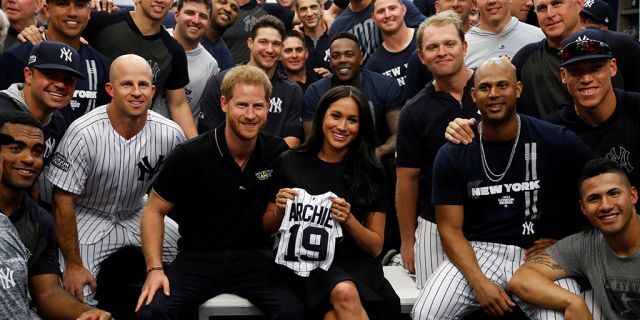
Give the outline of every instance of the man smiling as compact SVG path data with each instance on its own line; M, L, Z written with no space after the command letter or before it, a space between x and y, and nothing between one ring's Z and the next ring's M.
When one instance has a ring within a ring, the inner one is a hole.
M52 153L61 139L67 127L67 123L59 111L71 102L77 81L86 79L81 70L80 56L73 48L63 43L46 41L34 46L31 50L27 66L23 69L24 83L14 83L6 90L0 92L0 111L13 110L20 110L30 113L41 122L44 128L44 136L46 149L44 153L45 165L44 172L48 172L48 166ZM42 199L50 199L51 186L41 174L38 183L38 189Z
M324 10L322 5L322 1L318 0L295 0L295 8L296 12L301 21L303 34L305 39L305 45L309 53L309 58L307 64L309 70L312 70L321 75L326 76L330 75L329 54L329 44L328 27L323 21Z
M122 55L111 64L110 81L105 88L113 100L108 105L99 107L75 121L69 128L52 158L50 172L46 175L55 187L53 194L53 214L64 263L63 281L65 288L82 301L95 305L92 290L96 288L95 278L103 261L114 252L127 245L140 246L139 222L144 196L168 154L175 146L185 141L184 133L175 123L149 109L155 88L152 84L152 72L145 59L134 55ZM166 236L164 262L172 261L176 254L177 225L169 219L163 225Z
M179 0L177 6L177 10L175 14L176 22L175 29L169 31L172 35L184 49L187 56L189 78L190 82L185 87L185 94L193 115L194 120L197 125L199 111L198 104L206 83L210 76L216 74L220 71L217 61L205 50L204 46L200 44L201 39L210 26L210 17L212 9L212 4L210 0ZM155 104L153 110L167 117L171 116L164 98L159 98Z
M148 274L137 305L140 319L185 319L189 313L196 312L201 303L223 292L233 293L246 298L263 310L269 319L303 319L302 303L292 290L274 279L275 259L271 251L262 249L265 235L262 225L262 218L269 201L276 161L281 153L288 149L284 141L261 131L267 120L271 82L262 70L253 66L241 66L230 69L222 81L220 105L225 114L225 122L176 148L167 159L154 184L141 223L144 250ZM180 222L180 254L165 273L161 263L161 251L163 220L170 211Z
M62 287L59 274L60 270L58 262L58 248L53 220L50 214L35 203L28 194L30 189L43 168L45 147L44 135L41 123L31 115L20 111L0 112L0 134L13 137L14 142L7 146L3 146L0 155L3 168L0 184L0 215L8 216L29 253L27 265L28 271L29 294L40 316L45 319L110 320L110 314L80 302ZM10 319L26 319L16 317L14 313L9 313ZM3 312L3 317L8 314Z
M86 79L79 79L76 84L76 90L68 107L63 108L61 112L69 123L98 106L107 103L109 99L108 95L102 89L108 81L108 73L109 63L104 56L91 46L81 43L80 38L89 21L91 10L89 0L49 0L44 4L43 9L48 19L48 26L45 32L47 41L55 41L64 43L77 50L81 60L80 66L82 73ZM30 42L25 42L6 50L0 57L0 67L3 71L0 75L0 89L7 89L12 83L24 82L23 68L27 65L30 51L33 46Z
M41 0L2 0L2 8L5 12L10 22L10 26L3 48L6 50L17 41L18 33L22 31L26 27L37 24L36 16L42 5Z
M289 80L296 81L303 91L303 93L310 84L318 80L320 76L308 67L307 63L309 55L308 49L305 47L304 36L295 30L290 30L285 33L283 44L283 48L280 59L284 70Z
M617 163L628 174L633 186L640 184L640 175L636 168L640 167L640 116L637 111L640 107L640 93L614 89L612 79L618 72L617 60L613 56L601 30L593 29L585 29L565 39L562 51L561 78L573 100L557 111L547 116L544 120L564 126L573 131L600 156L606 157Z
M250 53L249 65L255 66L263 70L271 80L273 88L270 99L269 114L269 120L264 129L267 132L283 138L291 148L298 146L302 140L302 126L300 119L302 108L302 91L296 83L286 79L286 75L279 69L277 63L280 57L285 29L283 23L274 16L267 15L260 18L254 25L247 43ZM225 116L220 104L221 90L221 83L227 72L222 72L210 79L205 87L203 95L200 102L201 116L198 129L202 133L216 127L225 120Z
M516 268L528 258L534 257L557 240L578 230L582 223L571 195L561 194L563 190L571 190L580 173L580 168L594 156L587 146L568 130L516 113L515 105L521 91L521 84L516 80L515 69L506 59L494 58L483 62L475 72L471 96L482 116L477 135L469 146L446 144L437 152L433 167L432 201L441 242L448 259L440 265L428 279L413 308L413 319L455 319L480 308L490 315L495 316L510 313L516 305L507 291L507 285ZM521 304L522 309L530 319L544 318L543 313ZM563 287L580 286L563 278Z
M133 54L143 57L149 64L152 70L153 82L157 89L153 101L162 96L166 101L167 107L173 120L180 125L188 138L196 136L197 132L190 108L187 102L184 88L189 82L186 56L183 49L177 41L170 36L161 25L170 8L171 0L139 0L134 10L130 12L123 10L109 14L105 11L93 13L90 21L83 35L90 43L111 61L124 54Z
M212 0L212 10L210 24L210 28L207 29L206 36L202 38L201 43L206 49L216 60L221 71L231 68L235 65L233 58L229 49L226 44L222 39L222 34L237 21L239 6L237 0Z
M640 279L639 262L640 219L634 205L638 200L638 192L630 183L624 171L613 162L607 159L597 159L587 163L579 180L580 204L583 213L595 228L565 238L546 250L548 255L542 255L524 264L515 274L508 285L514 293L527 302L563 310L566 319L592 319L590 311L582 298L553 284L553 280L569 276L575 276L588 279L594 290L595 300L603 309L605 319L640 319L640 309L636 308L640 293L637 284Z
M373 2L372 19L380 30L383 41L381 45L376 49L367 62L366 68L372 71L380 73L395 78L401 88L405 86L408 61L412 53L416 51L415 34L415 29L407 27L404 21L404 17L406 13L406 6L399 0L377 0Z

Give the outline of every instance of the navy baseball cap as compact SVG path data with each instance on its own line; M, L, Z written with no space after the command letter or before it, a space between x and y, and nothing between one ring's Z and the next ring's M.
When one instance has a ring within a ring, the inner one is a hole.
M564 39L562 43L562 48L560 51L562 62L561 67L581 61L601 59L611 58L613 57L609 45L605 42L603 30L595 28L587 28L573 34Z
M6 134L0 133L0 145L6 145L14 143L15 140L11 136Z
M81 79L85 79L85 76L81 73L80 64L80 57L76 50L69 46L63 43L50 41L44 41L32 47L28 63L28 67L46 70L57 70L70 73L75 77Z
M611 20L612 14L610 6L604 1L600 0L586 0L583 8L580 14L588 16L589 18L609 27L609 23Z

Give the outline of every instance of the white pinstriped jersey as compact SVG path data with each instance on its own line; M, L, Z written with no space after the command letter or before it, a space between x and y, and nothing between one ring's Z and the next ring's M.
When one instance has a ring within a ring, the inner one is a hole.
M79 196L76 202L76 215L78 226L78 235L80 244L94 244L110 232L114 223L130 217L141 210L144 204L143 198L167 155L179 144L186 140L183 130L174 122L152 111L148 111L147 121L141 131L127 141L114 130L106 111L106 106L101 106L76 120L67 130L51 160L51 169L46 176L56 187Z
M304 189L296 188L297 196L292 200L288 200L285 210L285 214L279 230L281 235L276 258L276 263L286 266L302 277L308 277L311 271L319 267L326 270L332 265L335 250L335 239L342 237L342 229L339 223L335 222L331 216L330 211L332 203L332 199L337 197L332 191L319 195L310 195Z

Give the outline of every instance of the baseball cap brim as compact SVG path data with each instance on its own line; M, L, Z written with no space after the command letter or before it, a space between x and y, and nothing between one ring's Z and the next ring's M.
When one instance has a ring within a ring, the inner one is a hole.
M72 68L56 64L41 64L37 65L32 66L37 69L50 70L54 70L63 71L71 73L74 77L80 79L85 80L86 78L83 74L79 72Z
M0 145L6 145L14 143L15 141L12 137L6 134L0 133Z
M561 67L583 61L592 60L606 59L610 59L614 57L610 54L593 54L589 55L585 55L577 56L562 63L560 66Z

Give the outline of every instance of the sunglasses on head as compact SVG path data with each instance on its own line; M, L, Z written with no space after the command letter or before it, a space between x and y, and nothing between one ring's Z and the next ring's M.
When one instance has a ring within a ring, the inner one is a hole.
M609 45L600 41L588 39L586 40L575 41L567 45L561 49L560 54L562 58L563 62L574 58L580 56L596 54L611 54Z

